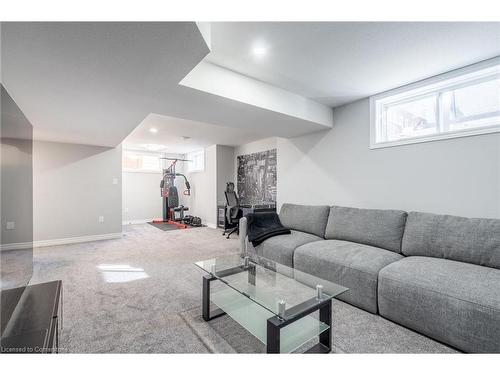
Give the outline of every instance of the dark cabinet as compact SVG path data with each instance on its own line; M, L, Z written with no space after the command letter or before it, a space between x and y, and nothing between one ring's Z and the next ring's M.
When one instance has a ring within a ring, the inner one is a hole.
M57 353L59 349L59 332L62 327L62 280L55 281L27 286L23 288L22 295L9 321L6 325L1 338L0 345L1 353ZM2 301L9 301L9 293L19 293L21 288L2 291Z

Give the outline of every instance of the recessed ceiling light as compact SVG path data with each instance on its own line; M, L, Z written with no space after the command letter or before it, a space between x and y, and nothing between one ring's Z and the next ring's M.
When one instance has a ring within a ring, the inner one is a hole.
M154 128L150 128L149 131L154 134L158 133L158 129L153 127Z
M268 47L264 44L261 42L254 44L251 51L252 51L252 55L257 58L261 58L267 55L268 51Z
M182 136L181 138L185 141L189 140L190 139L192 138L188 136Z

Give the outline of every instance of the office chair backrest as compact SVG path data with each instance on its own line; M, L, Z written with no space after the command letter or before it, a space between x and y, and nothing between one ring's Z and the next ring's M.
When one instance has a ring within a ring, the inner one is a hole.
M235 191L234 190L234 183L230 182L228 182L226 186L225 196L227 205L230 206L234 207L235 206L239 206L239 201Z

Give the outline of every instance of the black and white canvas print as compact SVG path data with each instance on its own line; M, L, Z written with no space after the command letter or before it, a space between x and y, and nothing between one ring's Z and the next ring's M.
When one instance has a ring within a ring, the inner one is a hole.
M266 151L243 155L237 157L238 164L237 175L237 189L241 204L248 205L276 204L277 160L277 154L276 149L271 149Z

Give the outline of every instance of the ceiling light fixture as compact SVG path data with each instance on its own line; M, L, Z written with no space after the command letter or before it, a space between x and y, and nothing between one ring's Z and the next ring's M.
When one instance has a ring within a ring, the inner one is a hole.
M252 48L252 55L257 58L263 58L266 54L267 56L268 48L265 44L261 43L256 43Z
M150 128L149 131L154 134L158 133L158 129L153 127L154 128Z

